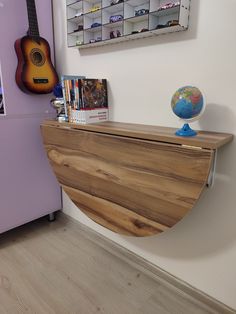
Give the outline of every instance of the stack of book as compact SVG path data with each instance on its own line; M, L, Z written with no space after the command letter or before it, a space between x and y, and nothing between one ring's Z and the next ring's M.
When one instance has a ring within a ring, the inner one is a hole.
M107 121L108 119L108 104L107 87L107 83L106 79L92 79L79 76L62 76L61 83L62 81L62 88L65 107L65 114L68 121L74 123L86 124L87 123L93 123Z

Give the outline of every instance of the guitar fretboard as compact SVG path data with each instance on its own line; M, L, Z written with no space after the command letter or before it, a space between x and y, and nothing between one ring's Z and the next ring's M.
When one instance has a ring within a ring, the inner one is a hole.
M37 16L35 2L34 0L26 0L27 4L28 19L29 23L29 28L28 35L34 37L39 37L39 33L38 24Z

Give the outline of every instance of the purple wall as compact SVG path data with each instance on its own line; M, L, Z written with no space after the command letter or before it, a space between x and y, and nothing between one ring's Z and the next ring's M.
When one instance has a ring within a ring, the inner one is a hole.
M17 64L17 60L14 48L14 44L15 40L24 36L28 29L28 20L27 15L26 0L0 0L0 1L4 6L0 8L0 58L3 76L3 83L5 91L6 112L8 115L13 114L26 114L39 113L41 114L47 111L54 112L49 106L49 100L52 96L44 95L39 95L41 96L24 94L17 86L15 82L15 72ZM46 39L47 39L50 44L51 50L53 45L52 23L51 0L35 0L37 11L40 35Z
M14 49L14 43L16 39L24 36L28 28L28 24L26 4L26 0L0 0L0 59L2 71L2 77L4 89L6 117L0 115L0 232L4 231L59 209L61 208L60 188L50 167L43 148L40 132L40 123L46 118L50 118L55 116L54 109L50 107L50 100L53 95L28 95L23 93L17 86L15 82L15 72L17 64L17 58ZM36 0L37 11L40 35L48 40L52 50L53 42L52 25L51 0Z

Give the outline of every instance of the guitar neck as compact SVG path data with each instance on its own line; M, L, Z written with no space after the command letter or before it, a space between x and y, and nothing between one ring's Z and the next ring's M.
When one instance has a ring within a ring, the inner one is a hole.
M29 23L29 28L28 35L36 38L39 37L39 32L37 16L35 2L34 0L26 0L27 6L28 19Z

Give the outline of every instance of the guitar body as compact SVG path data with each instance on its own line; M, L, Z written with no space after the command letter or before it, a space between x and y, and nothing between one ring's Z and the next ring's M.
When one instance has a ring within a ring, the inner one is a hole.
M50 54L50 47L47 41L43 38L39 36L35 38L31 36L24 36L23 38L16 40L15 44L15 48L18 60L18 65L16 71L16 82L20 89L24 92L29 93L44 94L51 93L54 87L58 82L58 76L52 64Z

